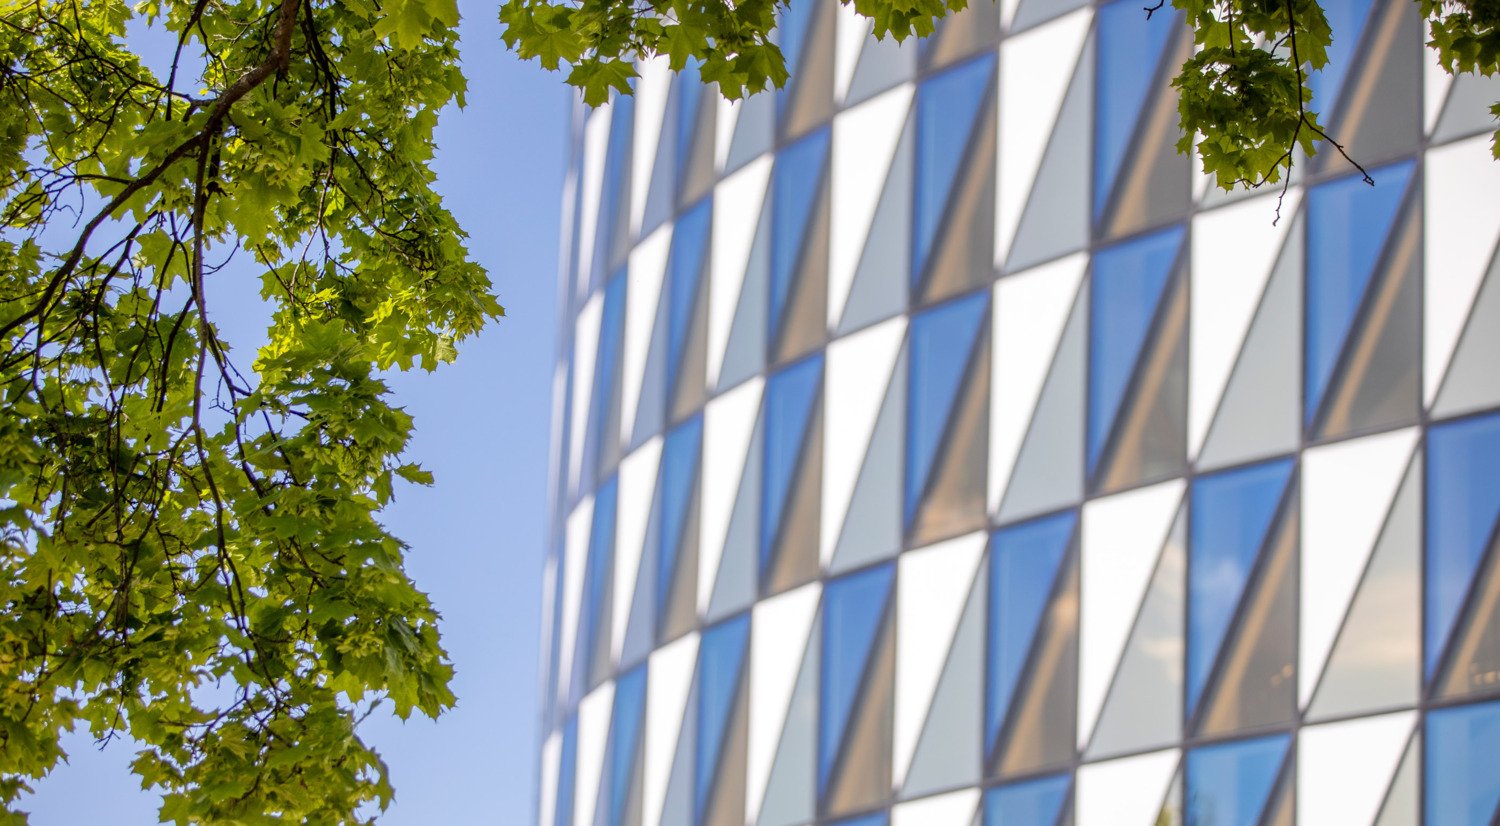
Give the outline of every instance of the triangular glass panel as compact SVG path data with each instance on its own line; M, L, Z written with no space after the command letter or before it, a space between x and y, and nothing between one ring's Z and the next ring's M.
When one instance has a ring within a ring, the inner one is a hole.
M1434 425L1428 432L1426 446L1426 503L1425 674L1430 681L1438 672L1462 610L1476 586L1476 576L1492 543L1500 513L1500 475L1494 470L1500 466L1500 415L1495 414Z
M914 288L920 284L952 190L964 160L994 73L995 55L991 53L967 62L923 82L917 91L915 175L911 283Z
M888 815L882 812L836 821L830 826L887 826L888 822Z
M1083 433L1086 385L1085 379L1087 343L1088 291L1081 290L1075 301L1019 453L999 511L999 521L1006 522L1037 515L1077 501L1082 495Z
M1149 334L1184 236L1183 228L1179 226L1141 237L1099 252L1094 258L1091 285L1091 317L1087 464L1092 473L1114 426L1136 365Z
M769 302L769 276L771 252L771 199L764 199L755 234L750 248L729 334L718 376L717 390L726 390L763 371L766 363Z
M1183 686L1182 657L1186 613L1184 609L1187 544L1187 508L1181 508L1163 548L1089 743L1086 755L1089 759L1128 753L1173 743L1181 739Z
M697 714L698 734L694 779L695 812L705 812L718 770L732 712L741 691L741 678L750 629L750 614L742 615L703 631L699 650Z
M1488 109L1500 95L1500 76L1487 77L1466 73L1454 78L1452 87L1432 138L1433 143L1444 143L1464 136L1494 130L1494 119Z
M636 768L645 707L646 667L640 665L617 679L611 718L607 821L608 826L628 826L627 810L637 774Z
M1432 412L1435 417L1445 417L1500 405L1500 370L1494 370L1493 356L1500 350L1500 254L1493 261L1471 309L1468 323L1458 343Z
M660 477L660 494L657 500L660 516L656 569L657 578L655 595L656 617L667 617L669 601L679 575L678 568L688 514L695 497L702 444L703 420L700 414L688 420L669 433L665 439L662 453Z
M872 651L882 626L893 582L894 567L891 562L829 582L825 589L822 622L820 701L818 757L819 798L826 794L856 702L861 692Z
M1326 665L1306 715L1307 719L1324 719L1385 708L1410 706L1418 700L1420 683L1420 655L1422 458L1414 458L1394 501Z
M922 68L928 70L941 67L968 56L995 43L1000 31L1000 3L976 3L953 12L936 22L936 28L933 33L918 40L919 60Z
M590 286L600 284L605 275L624 262L629 246L628 198L633 130L634 96L616 95L611 102L612 112L600 196Z
M930 708L901 792L903 797L916 797L978 782L981 773L984 646L988 578L986 561L981 560L975 582L970 590Z
M1157 75L1157 68L1171 34L1181 27L1180 17L1176 13L1150 20L1136 4L1117 0L1099 8L1096 15L1097 49L1094 142L1094 180L1093 213L1096 220L1102 215L1136 131L1135 127Z
M668 267L667 299L668 303L668 385L669 399L675 394L684 370L684 356L691 333L696 309L699 303L699 286L706 263L711 213L711 201L706 199L679 217L673 237Z
M755 826L793 826L811 821L814 813L815 803L813 786L816 776L817 707L821 633L819 623L814 619L793 690L762 803Z
M917 45L915 37L899 43L893 36L878 40L867 34L845 101L845 106L852 106L911 78L915 72Z
M774 129L776 112L775 95L768 90L740 99L738 115L734 122L734 129L723 171L728 172L735 170L773 148L775 141Z
M1013 35L1088 4L1087 0L1019 0L1019 5L1007 35Z
M563 732L556 801L554 812L553 826L573 826L576 790L577 738L577 716L568 719L564 727Z
M902 546L901 495L901 470L903 439L903 413L906 402L907 354L903 351L898 356L854 490L829 567L829 573L840 573L898 554Z
M1270 532L1256 572L1241 598L1237 614L1225 636L1214 671L1200 699L1195 728L1198 734L1208 736L1287 725L1295 719L1297 702L1296 659L1296 636L1299 511L1289 506L1282 509ZM1295 493L1287 495L1286 502L1296 502Z
M1059 774L990 789L985 794L983 804L983 826L1054 826L1058 824L1071 787L1071 775Z
M1089 238L1089 175L1091 102L1094 78L1094 39L1090 35L1082 50L1009 249L1006 253L1004 271L1009 272L1022 270L1086 246ZM1033 0L1033 5L1053 8L1056 0Z
M1371 281L1364 301L1368 309L1352 328L1344 345L1344 354L1324 392L1323 407L1315 419L1317 436L1324 439L1377 431L1417 420L1421 406L1422 318L1422 264L1418 250L1421 244L1420 210L1408 209L1391 232L1387 245L1389 251Z
M689 173L688 166L693 157L703 86L699 71L699 61L695 58L689 58L677 74L675 83L676 101L675 124L676 172L679 189L685 184Z
M813 211L823 187L828 155L830 132L825 127L778 152L772 179L772 240L770 288L769 339L772 343L779 341L788 302L800 271Z
M906 525L910 525L924 492L956 399L962 386L989 308L989 290L981 290L915 316L911 321L904 509Z
M1419 787L1422 736L1419 730L1412 735L1395 776L1386 792L1380 813L1373 826L1419 826Z
M1492 826L1500 812L1500 774L1494 767L1500 764L1500 702L1486 703L1431 710L1427 715L1423 741L1425 753L1424 800L1424 823L1433 826Z
M793 97L802 78L800 70L812 33L812 29L822 3L811 0L803 0L803 2L792 2L778 7L778 19L774 32L774 36L783 56L788 75L787 87L776 90L776 106L778 118L782 116L787 105Z
M1335 33L1332 42L1327 49L1327 65L1308 74L1307 84L1312 93L1309 109L1325 114L1322 120L1326 123L1335 122L1335 114L1344 84L1354 63L1358 48L1374 6L1373 0L1330 0L1321 4L1330 29Z
M1186 757L1185 786L1186 823L1190 824L1222 826L1258 826L1268 806L1269 796L1278 777L1287 752L1289 736L1281 734L1203 747L1190 751Z
M1047 607L1043 612L1030 652L1028 673L1019 683L1012 699L1010 717L1004 728L990 768L991 774L1003 777L1027 776L1063 768L1076 759L1078 715L1079 649L1080 561L1078 553L1068 553Z
M803 450L808 438L808 426L822 387L823 358L820 354L797 363L772 376L767 382L761 506L761 524L759 548L759 570L762 581L768 574L780 539L782 518L794 489L795 475L803 460Z
M594 377L594 386L590 401L589 421L586 439L589 459L598 474L604 475L618 462L620 449L619 439L620 371L623 342L626 289L628 280L623 269L613 275L605 288Z
M1295 450L1300 440L1299 385L1300 336L1294 325L1289 331L1287 320L1302 317L1303 221L1299 214L1293 223L1221 399L1197 463L1200 471Z
M1349 333L1353 325L1395 219L1414 165L1410 161L1371 172L1382 184L1370 190L1357 174L1312 188L1307 197L1306 330L1304 388L1304 422L1311 423L1320 408Z
M604 658L607 664L609 601L613 562L617 490L617 480L613 476L596 490L584 577L579 626L579 638L575 647L575 665L572 673L575 696L579 696L602 680L599 658L600 649L606 649Z
M907 306L908 294L906 268L910 259L911 225L914 125L909 117L900 140L871 225L837 329L840 334L851 332L900 312Z
M1284 495L1293 464L1289 458L1196 478L1191 489L1191 512L1187 652L1187 715L1191 718L1219 655L1220 647L1266 541L1271 521Z
M1341 67L1331 63L1309 77L1316 95L1322 74L1354 68L1344 85L1342 105L1335 109L1334 99L1315 102L1330 133L1344 140L1344 150L1366 165L1417 152L1423 136L1422 109L1423 62L1432 59L1424 43L1426 26L1418 9L1410 5L1380 3L1367 17L1364 47L1356 63ZM1324 142L1311 167L1312 173L1338 169L1347 163L1342 155ZM1336 2L1327 7L1330 17L1349 11L1350 2ZM1330 57L1346 43L1344 29L1336 29ZM1349 48L1348 59L1355 58L1354 50ZM1356 44L1358 39L1347 39L1348 44Z
M990 563L986 711L986 754L993 754L1032 649L1035 635L1051 597L1077 521L1075 511L1066 512L1003 529L993 534L989 543Z

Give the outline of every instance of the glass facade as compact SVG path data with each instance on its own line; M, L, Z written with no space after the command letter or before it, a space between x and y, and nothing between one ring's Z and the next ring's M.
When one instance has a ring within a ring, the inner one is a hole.
M564 339L555 381L557 417L538 821L545 826L1326 826L1491 826L1500 815L1500 277L1500 166L1490 156L1486 106L1500 88L1429 67L1416 7L1397 0L1331 0L1336 44L1313 86L1324 120L1377 180L1373 189L1331 151L1299 164L1288 192L1219 193L1177 152L1176 102L1168 81L1192 45L1182 22L1123 1L1013 0L976 4L920 43L877 42L854 14L827 0L797 0L779 33L794 71L790 87L730 105L688 72L646 62L633 97L575 113L563 277Z

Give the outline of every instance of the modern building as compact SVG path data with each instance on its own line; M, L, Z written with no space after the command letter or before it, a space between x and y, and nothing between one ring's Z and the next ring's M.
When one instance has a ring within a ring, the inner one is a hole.
M1491 826L1500 803L1500 550L1500 165L1490 157L1488 106L1500 88L1433 67L1415 5L1407 0L1333 0L1333 63L1314 80L1322 118L1378 183L1372 188L1332 150L1300 165L1288 192L1220 193L1177 151L1177 112L1169 80L1192 46L1184 26L1129 1L979 0L923 43L875 42L863 21L828 0L795 0L780 30L794 83L734 105L656 63L645 65L635 96L575 115L564 250L564 343L556 380L555 547L550 555L539 819L544 826L796 826L808 824L1157 826Z

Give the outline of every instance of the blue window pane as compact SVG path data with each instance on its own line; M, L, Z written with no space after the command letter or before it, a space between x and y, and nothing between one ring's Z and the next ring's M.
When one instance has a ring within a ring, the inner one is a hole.
M607 418L615 396L618 382L622 342L626 286L628 281L624 267L612 276L605 289L593 392L590 408L589 429L595 452L591 459L597 462L599 452L608 439L616 438L616 434L604 433Z
M613 111L606 154L596 232L593 264L595 277L613 263L609 259L615 235L614 231L619 218L625 180L629 170L631 141L633 131L634 97L627 95L615 95L612 105Z
M1323 114L1323 123L1331 123L1343 84L1352 65L1357 46L1367 23L1373 3L1369 0L1327 0L1320 3L1333 34L1333 40L1327 50L1328 63L1323 67L1309 73L1307 82L1312 95L1310 107Z
M1171 273L1184 233L1181 226L1160 231L1102 251L1094 257L1091 287L1091 324L1087 464L1091 473L1109 436Z
M796 277L807 230L823 177L829 146L829 130L826 126L778 153L773 175L773 191L770 336L772 341L778 340L786 305ZM812 2L793 5L812 7Z
M662 617L675 580L686 517L697 481L702 442L702 417L700 413L687 420L669 433L664 441L661 463L660 519L657 550L656 617Z
M1372 172L1379 184L1371 189L1357 174L1312 188L1307 197L1306 334L1304 383L1305 421L1311 423L1316 414L1397 213L1414 164L1410 161Z
M678 189L683 185L687 165L691 159L693 144L693 138L696 132L702 87L698 59L689 57L677 77L676 148L676 175Z
M991 52L940 74L922 84L917 93L917 107L914 207L914 238L911 280L913 286L920 281L951 191L988 89L996 60Z
M1001 530L992 535L990 542L990 564L986 711L987 753L993 752L1047 603L1051 595L1076 522L1076 514L1070 511Z
M789 99L800 78L799 68L808 37L810 28L819 4L802 0L781 7L775 34L789 74L788 85L777 92L777 109L779 117Z
M1293 461L1285 459L1198 478L1192 486L1189 579L1187 670L1188 685L1187 714L1192 715L1268 533L1270 525L1291 474Z
M750 627L748 614L741 615L703 632L699 656L698 746L696 757L695 808L701 821L717 770L731 710L738 695L744 658Z
M984 826L1054 826L1058 822L1071 785L1071 775L1062 774L995 788L988 791L984 799Z
M577 720L574 716L566 722L563 732L554 822L554 826L573 826L573 814L575 795L576 767Z
M687 338L690 332L709 238L711 201L706 199L680 215L672 239L668 277L668 393L676 386Z
M1426 457L1426 620L1425 657L1427 677L1432 679L1493 535L1500 509L1500 415L1491 415L1434 426L1428 431Z
M611 752L609 774L609 826L622 826L626 823L625 808L629 797L631 782L634 776L644 709L646 674L645 665L640 665L619 678L616 685L612 714Z
M888 563L829 582L825 589L822 633L818 761L819 797L825 790L851 714L863 683L865 673L891 591L894 567Z
M807 434L807 427L821 387L823 359L821 354L799 362L772 376L767 383L764 455L762 482L759 570L763 578L769 567L793 480L800 461Z
M988 290L977 292L915 316L911 323L905 489L905 520L909 525L926 485L932 464L988 310Z
M1095 80L1094 186L1093 211L1096 219L1103 213L1157 71L1168 36L1181 25L1177 13L1153 15L1148 21L1139 4L1121 1L1099 7L1097 14L1097 56Z
M1425 825L1430 826L1492 826L1500 812L1500 736L1500 701L1431 711L1427 716L1423 743L1425 754Z
M837 821L831 826L885 826L889 823L887 814L882 812Z
M603 612L604 595L609 585L614 547L617 494L617 477L612 477L596 490L584 579L580 626L580 638L575 650L574 685L581 688L587 685L589 666L598 638L598 628Z
M1265 737L1199 748L1189 752L1186 763L1186 826L1258 826L1286 753L1289 738L1286 734Z

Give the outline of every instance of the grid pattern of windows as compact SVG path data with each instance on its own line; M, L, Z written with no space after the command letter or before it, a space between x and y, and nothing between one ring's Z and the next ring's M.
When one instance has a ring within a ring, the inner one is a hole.
M1287 193L1219 193L1176 151L1176 101L1167 82L1192 45L1181 22L1121 0L1008 0L975 4L920 43L876 42L862 20L829 0L795 0L780 31L794 85L732 104L658 62L644 64L634 97L576 114L555 482L539 821L546 826L1262 826L1491 826L1500 811L1500 312L1500 166L1489 157L1487 107L1500 87L1428 67L1415 6L1401 0L1331 0L1332 61L1312 82L1324 118L1378 181L1372 190L1330 151L1300 165Z

